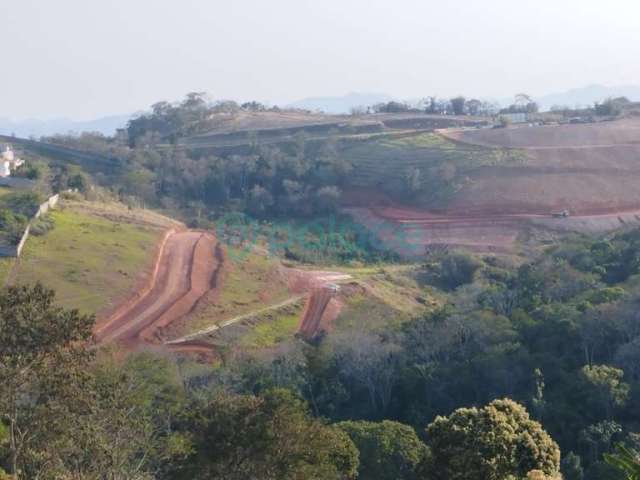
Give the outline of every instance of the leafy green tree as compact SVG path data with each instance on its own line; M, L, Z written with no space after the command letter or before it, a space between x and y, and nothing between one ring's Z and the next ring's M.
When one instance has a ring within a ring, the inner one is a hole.
M386 420L378 423L362 421L352 421L342 422L336 425L348 434L358 449L360 456L359 478L373 478L381 480L411 480L417 478L417 468L424 459L427 453L427 449L411 427L397 422Z
M413 195L419 191L423 187L423 183L422 172L419 168L415 167L409 167L403 176L403 180L409 194Z
M84 193L88 190L89 186L89 180L87 175L81 172L74 174L70 176L67 182L68 188L76 190L82 193Z
M564 480L584 480L584 469L583 469L581 457L573 452L569 452L561 461L561 470Z
M248 210L255 215L264 215L273 204L274 200L270 192L266 188L256 185L250 190L248 201Z
M457 96L459 97L452 98L450 101L453 111L454 115L464 115L465 111L465 105L466 101L465 97L461 96Z
M14 176L27 178L31 180L38 181L43 180L47 177L49 172L49 168L47 164L41 161L34 160L30 160L24 165L19 168L11 174Z
M539 470L548 475L555 475L559 472L560 462L560 451L558 446L536 421L531 420L525 408L509 399L494 401L482 408L462 408L457 410L448 417L437 417L426 429L427 441L431 454L425 464L425 478L436 480L503 480L511 476L518 478L525 477L531 470Z
M611 420L605 420L588 426L580 432L580 440L587 448L590 455L591 462L594 463L598 461L603 453L609 451L612 445L614 438L622 432L622 428L620 424Z
M319 189L316 193L316 211L323 213L328 213L335 212L338 206L341 195L340 189L334 186L326 186Z
M588 366L583 367L581 372L583 376L588 383L595 391L593 396L604 410L607 418L612 418L614 408L625 404L629 396L630 386L622 381L624 374L622 370L606 365L598 365Z
M41 195L36 192L30 191L20 192L10 193L4 196L1 200L1 204L12 211L16 215L22 215L29 217L33 216L44 199Z
M244 480L248 478L259 478L265 480L312 479L349 479L355 476L358 466L358 451L346 433L310 417L305 403L286 390L276 389L267 391L262 397L220 394L198 408L189 420L187 430L193 433L195 453L186 460L177 474L189 479L213 479Z
M72 386L81 378L89 357L82 344L90 339L93 317L80 315L77 310L64 310L54 305L54 292L37 283L33 286L10 287L0 292L0 381L2 385L0 392L0 410L8 427L9 445L9 471L18 478L24 478L23 472L33 472L33 466L28 463L37 456L38 447L44 445L59 426L55 412L59 411L57 400L66 396Z
M481 114L484 107L483 102L477 99L471 99L467 101L466 102L466 107L470 115L474 116L479 115Z
M623 111L624 107L631 102L625 97L619 97L617 98L609 98L601 102L596 102L594 105L594 109L597 115L606 116L616 116L620 115Z
M61 478L81 478L85 480L118 479L153 479L171 469L171 463L180 461L193 451L188 436L174 429L174 420L184 406L182 388L175 369L168 361L151 354L135 354L123 361L117 358L117 352L103 352L90 370L91 376L84 389L85 400L89 408L70 418L70 434L58 440L53 447L51 457L57 459L56 465Z
M480 268L484 265L480 260L469 254L465 253L453 253L446 256L441 262L439 276L441 281L447 288L454 289L462 285L473 282L475 275Z
M629 449L622 445L617 445L615 453L604 455L605 461L610 465L614 467L624 474L626 480L640 480L640 455L634 451Z

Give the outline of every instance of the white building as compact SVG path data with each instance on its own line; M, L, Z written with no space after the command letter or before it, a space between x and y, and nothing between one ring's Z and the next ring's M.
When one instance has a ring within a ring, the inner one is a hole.
M2 152L2 156L0 162L0 177L6 177L10 176L12 171L24 164L23 160L15 156L15 155L11 147L7 145L4 152Z
M505 114L500 114L500 116L506 118L512 124L520 124L527 123L528 119L528 115L525 113L509 113Z

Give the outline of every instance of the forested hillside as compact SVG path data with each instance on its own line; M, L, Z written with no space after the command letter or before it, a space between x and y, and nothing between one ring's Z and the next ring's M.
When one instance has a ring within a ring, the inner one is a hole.
M507 480L516 479L617 480L637 468L640 445L640 330L636 311L640 296L640 233L629 211L601 229L569 228L583 220L560 215L515 228L511 212L482 219L495 229L512 228L513 244L502 250L457 248L446 234L427 245L418 243L413 259L402 258L388 246L395 240L411 241L404 227L451 233L450 223L474 216L446 217L451 198L478 185L472 176L487 169L522 170L530 159L518 148L470 145L435 130L433 117L408 129L352 122L334 127L327 117L310 124L309 114L287 114L267 143L250 134L231 151L192 139L234 133L233 121L255 123L281 114L256 104L207 103L197 94L177 104L158 104L113 138L92 134L50 137L45 144L69 148L47 155L33 143L21 144L30 162L27 174L45 192L66 191L62 210L51 213L41 235L26 245L26 256L11 268L11 286L0 293L0 370L6 387L0 394L4 420L0 438L0 466L14 479L222 479ZM135 270L147 269L153 281L122 303L115 318L100 316L105 304L133 285ZM349 204L381 217L388 211L401 218L380 230L347 215ZM151 244L170 228L181 230L152 267ZM6 205L28 204L31 199L9 192ZM69 230L81 239L60 249ZM186 222L184 226L147 210L157 210ZM476 233L473 244L483 246L484 234ZM64 151L83 152L65 158Z
M561 469L566 478L618 479L618 470L602 460L619 443L638 449L637 393L640 389L637 352L638 230L603 238L580 237L565 241L525 263L494 256L476 257L461 253L437 254L407 273L446 302L430 312L369 329L363 321L349 322L327 337L308 344L292 339L274 350L235 353L212 367L193 369L189 362L167 360L150 353L131 355L125 361L109 352L84 349L93 319L53 307L51 293L39 288L11 288L0 296L2 330L12 337L3 341L2 372L8 386L1 395L3 405L15 412L7 417L3 463L9 471L21 470L26 478L74 472L84 478L99 478L99 471L147 473L152 478L298 478L353 478L425 478L537 478L534 469L553 477ZM111 443L110 438L127 437L125 444ZM50 422L52 414L57 420L54 430ZM30 402L15 401L26 395Z

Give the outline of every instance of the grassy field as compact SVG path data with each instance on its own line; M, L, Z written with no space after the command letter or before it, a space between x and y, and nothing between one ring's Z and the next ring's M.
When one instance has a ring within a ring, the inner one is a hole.
M8 279L10 273L15 263L15 259L10 257L0 258L0 285L5 285Z
M395 308L391 305L376 297L369 295L362 294L349 297L345 302L342 310L334 324L334 329L339 332L342 331L357 331L362 332L373 331L396 322L399 323L411 317L409 315Z
M0 186L0 197L4 196L8 194L17 191L15 190L4 186Z
M161 219L155 218L145 222L143 213L127 210L124 206L94 204L81 202L64 205L50 214L56 226L42 236L32 236L28 239L17 267L13 283L22 283L40 281L46 286L56 290L58 303L63 306L77 308L84 313L95 313L111 306L113 301L127 294L142 274L150 268L153 261L154 247L169 224L168 218L163 226Z
M277 262L264 254L252 251L248 252L231 247L226 247L227 253L226 264L219 289L213 298L194 314L188 323L188 334L235 317L249 313L280 302L290 297L285 278L278 273Z
M267 348L284 341L290 340L296 332L300 318L303 303L296 305L291 305L277 311L266 314L257 319L253 327L240 337L239 343L242 347L255 348Z

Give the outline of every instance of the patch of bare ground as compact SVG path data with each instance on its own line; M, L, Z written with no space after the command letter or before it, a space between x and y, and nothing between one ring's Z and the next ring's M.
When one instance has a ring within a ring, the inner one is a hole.
M490 129L440 130L439 134L456 143L482 148L517 149L525 155L524 161L513 165L486 165L470 170L468 179L449 201L445 209L436 212L394 204L371 192L372 203L366 204L366 193L358 192L346 212L376 233L382 247L393 250L408 258L422 256L428 248L439 246L462 247L478 251L501 252L513 250L519 235L533 227L563 231L600 232L640 223L640 119L627 119L617 121L583 125L543 126ZM552 214L567 210L571 216L558 218Z
M182 320L208 291L215 288L216 278L224 260L213 236L205 232L193 231L169 232L159 252L155 269L149 280L147 288L135 294L109 317L96 325L94 336L99 343L118 343L127 348L134 349L145 345L162 343L164 330L174 323ZM194 353L201 352L203 345L193 346ZM189 345L180 345L180 352L188 350Z

